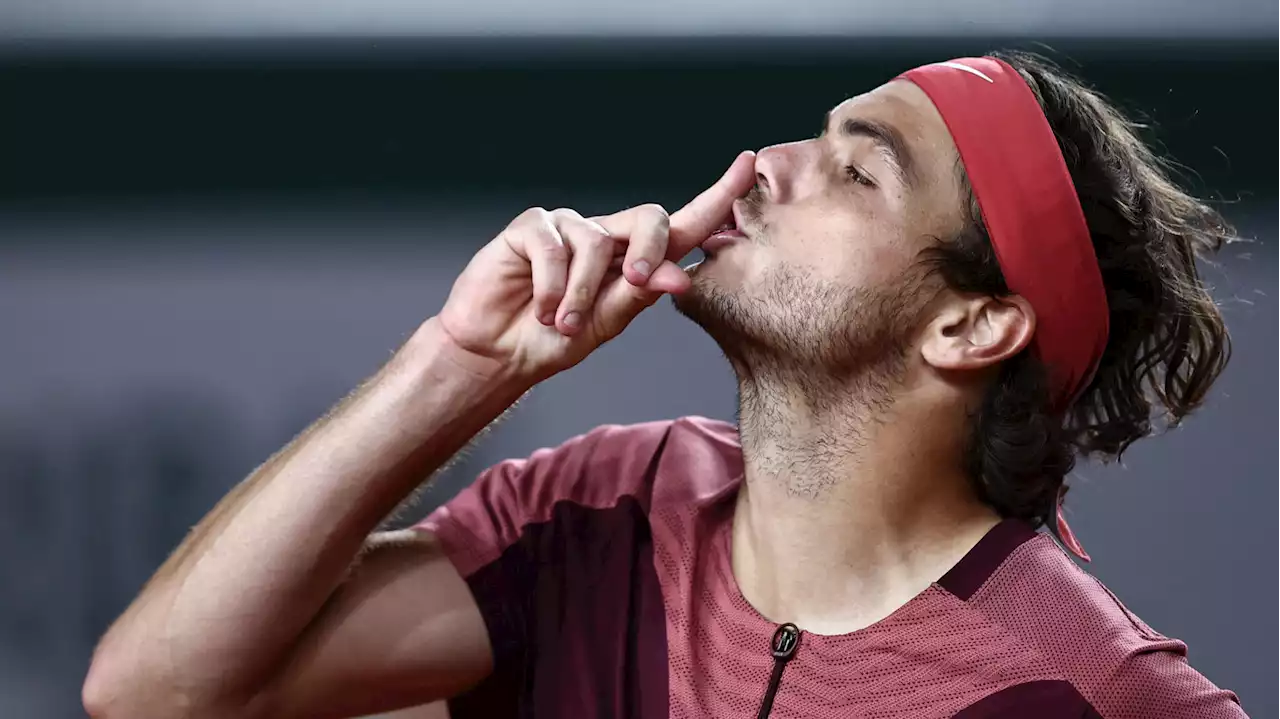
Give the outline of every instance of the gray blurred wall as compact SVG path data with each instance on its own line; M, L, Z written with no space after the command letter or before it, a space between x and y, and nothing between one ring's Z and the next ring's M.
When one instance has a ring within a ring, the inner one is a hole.
M841 42L824 50L726 42L708 53L632 44L611 53L589 43L563 55L505 56L492 45L366 57L367 47L298 56L83 54L0 61L0 457L0 717L79 717L78 691L93 643L186 532L231 486L375 368L440 302L470 255L525 206L568 204L591 214L654 199L673 207L711 179L738 149L811 134L826 107L917 62L1009 43ZM1187 183L1220 203L1253 243L1231 247L1208 273L1234 333L1236 356L1205 409L1174 434L1137 444L1120 467L1080 466L1070 501L1072 522L1095 560L1090 569L1156 629L1189 642L1191 663L1216 682L1239 692L1252 717L1275 717L1276 500L1277 234L1276 177L1270 164L1272 47L1115 43L1077 46L1066 54L1106 91L1146 113L1177 157L1196 170ZM482 466L564 440L593 426L693 414L732 418L735 385L710 341L663 303L578 368L539 387L402 519L408 522L455 493ZM575 112L584 97L608 112Z
M93 641L191 525L238 479L378 365L421 320L437 309L469 253L503 226L505 215L458 216L446 210L397 211L383 207L379 213L338 208L306 221L285 221L267 209L228 220L223 212L194 212L160 223L149 213L110 217L92 215L4 227L5 232L59 238L54 248L34 243L0 249L0 327L6 383L0 389L0 532L7 548L0 570L0 717L74 716L74 693ZM1275 255L1232 253L1215 276L1236 341L1236 356L1206 409L1175 434L1136 445L1123 468L1082 466L1070 501L1073 524L1095 559L1091 569L1155 628L1190 642L1192 663L1218 683L1238 690L1255 716L1275 716L1273 544L1276 496L1274 455L1277 327ZM404 518L409 521L450 496L484 465L558 442L597 425L697 414L733 419L734 384L713 343L663 302L583 365L541 386ZM1276 222L1263 218L1250 226L1274 240ZM106 251L87 241L107 235L121 240ZM218 246L219 236L248 241L232 251ZM158 239L183 249L157 248Z

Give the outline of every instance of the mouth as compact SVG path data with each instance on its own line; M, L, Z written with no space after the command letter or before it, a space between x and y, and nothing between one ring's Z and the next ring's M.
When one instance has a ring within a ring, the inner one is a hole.
M701 248L706 254L711 255L741 240L746 239L746 234L739 229L740 225L745 225L742 215L742 199L734 201L731 212L722 225L701 244Z

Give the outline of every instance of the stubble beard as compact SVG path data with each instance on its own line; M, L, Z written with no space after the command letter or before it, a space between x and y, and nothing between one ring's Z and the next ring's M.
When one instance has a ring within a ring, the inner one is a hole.
M815 497L839 478L824 474L821 468L839 465L841 459L865 446L868 427L887 412L905 369L910 338L924 306L923 287L914 274L873 288L853 288L822 279L800 268L776 265L755 286L729 292L710 277L695 274L693 287L673 300L678 311L703 328L716 341L739 379L739 425L744 452L757 471L782 477L791 493ZM827 442L799 441L791 430L799 430L798 424L817 423L832 435Z

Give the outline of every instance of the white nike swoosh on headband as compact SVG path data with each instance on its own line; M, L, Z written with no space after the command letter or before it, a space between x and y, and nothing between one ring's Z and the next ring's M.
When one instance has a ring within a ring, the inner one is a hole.
M934 64L946 67L967 72L977 76L985 80L990 83L995 83L992 79L980 71L966 65L950 62L940 62Z

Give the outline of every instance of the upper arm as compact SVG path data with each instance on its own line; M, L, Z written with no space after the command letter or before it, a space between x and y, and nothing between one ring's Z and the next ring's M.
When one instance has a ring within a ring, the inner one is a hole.
M484 471L477 480L414 529L372 536L360 562L304 635L290 661L256 699L253 714L274 717L349 717L408 707L458 695L477 684L518 656L532 639L519 631L530 623L512 620L528 610L530 572L544 567L535 557L522 555L520 543L530 525L548 521L554 507L566 500L587 507L610 507L622 496L642 494L646 470L666 434L667 422L629 427L602 427L554 448L539 450L526 459L506 461ZM499 560L504 557L531 560L515 571ZM474 594L468 580L474 580L480 594Z
M352 575L343 583L301 639L290 660L256 701L264 715L275 717L350 717L407 707L453 696L477 684L491 672L493 663L485 624L467 585L432 534L421 529L374 534Z

